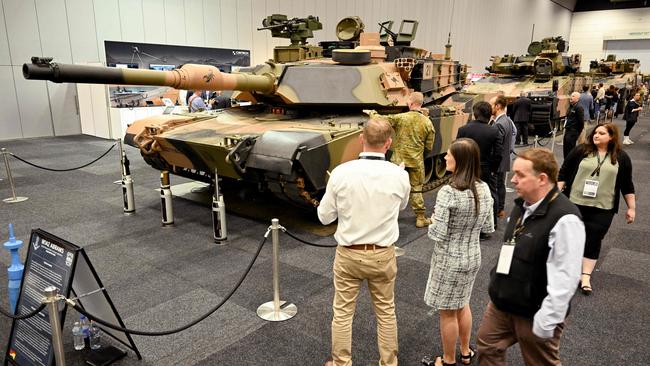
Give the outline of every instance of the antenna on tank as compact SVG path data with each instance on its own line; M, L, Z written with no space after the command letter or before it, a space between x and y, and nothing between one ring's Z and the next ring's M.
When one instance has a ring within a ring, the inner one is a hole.
M530 42L532 43L534 39L534 35L535 25L533 22L532 27L531 36L531 40Z
M452 46L450 40L453 20L454 8L454 1L450 0L452 6L450 20L449 30L447 43L445 46L445 60L451 60L451 50Z

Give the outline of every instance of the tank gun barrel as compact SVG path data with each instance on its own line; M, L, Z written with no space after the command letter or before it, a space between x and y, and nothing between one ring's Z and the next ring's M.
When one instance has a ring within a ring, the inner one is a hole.
M52 62L50 58L33 57L31 64L24 64L22 69L25 79L38 80L46 80L58 83L66 82L71 83L134 85L161 86L169 86L177 89L194 90L223 90L254 91L267 94L274 92L276 77L271 74L258 75L222 73L218 68L208 65L187 64L179 69L167 71L136 69L128 69L98 66L64 64Z

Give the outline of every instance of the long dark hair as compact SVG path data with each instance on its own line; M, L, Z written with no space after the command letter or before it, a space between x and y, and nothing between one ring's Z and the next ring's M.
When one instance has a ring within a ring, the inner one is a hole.
M466 138L461 138L454 141L448 149L456 162L456 166L450 180L450 185L454 188L463 191L470 189L474 197L475 213L477 217L480 209L480 202L476 188L476 182L480 182L480 151L478 146L474 140Z
M612 164L615 165L617 160L617 155L621 152L620 140L620 133L618 128L615 124L611 123L604 123L594 128L588 136L584 144L585 146L584 156L591 154L597 154L598 149L593 140L597 128L603 127L606 129L611 138L610 142L608 144L607 148Z

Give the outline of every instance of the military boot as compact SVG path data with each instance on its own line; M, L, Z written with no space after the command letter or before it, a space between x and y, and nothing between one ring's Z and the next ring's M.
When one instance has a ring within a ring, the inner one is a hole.
M416 222L415 226L419 228L427 227L432 223L431 219L426 217L424 213L420 213L416 214Z

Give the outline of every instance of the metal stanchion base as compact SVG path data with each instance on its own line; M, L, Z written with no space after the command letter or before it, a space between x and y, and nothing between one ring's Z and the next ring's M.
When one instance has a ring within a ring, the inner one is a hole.
M8 203L15 203L22 202L28 200L28 197L23 197L20 196L13 198L14 197L3 199L3 202Z
M295 304L289 304L285 306L286 301L280 301L280 309L276 314L274 307L274 301L269 301L259 306L257 310L257 315L261 318L268 321L284 321L290 319L297 314L297 308Z
M403 256L405 253L405 249L396 246L395 249L395 256L398 257Z
M219 240L214 240L215 246L224 246L228 245L228 242L226 240L220 241L222 240L217 241Z

